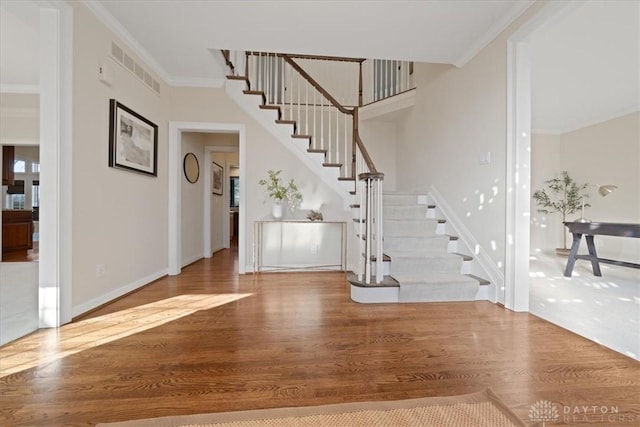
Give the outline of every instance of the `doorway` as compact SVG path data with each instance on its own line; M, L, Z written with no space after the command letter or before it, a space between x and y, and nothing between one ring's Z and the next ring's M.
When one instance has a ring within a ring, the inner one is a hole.
M194 122L169 122L169 216L168 232L169 240L169 275L175 275L180 274L182 266L182 187L182 139L183 133L191 132L200 133L229 134L236 134L238 139L238 156L240 165L246 164L246 138L245 125L239 124ZM239 274L245 274L246 270L247 249L246 236L246 210L240 210L238 217L238 248ZM212 172L212 161L204 161L204 191L206 195L211 196ZM244 168L240 168L240 204L245 206L246 185ZM211 203L204 203L204 218L210 218L211 212ZM211 239L204 239L205 244L203 250L204 256L211 253L211 247L207 247L207 242L211 243ZM205 234L211 235L210 221L204 221L203 228ZM223 183L223 194L229 195L228 174ZM227 205L226 218L230 214Z

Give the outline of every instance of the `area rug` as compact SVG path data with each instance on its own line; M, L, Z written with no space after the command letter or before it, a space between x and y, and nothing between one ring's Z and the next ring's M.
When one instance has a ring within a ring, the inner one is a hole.
M145 419L122 422L98 424L98 427L268 427L315 427L319 426L344 427L443 426L461 427L470 426L476 427L483 426L499 427L526 426L514 413L509 410L491 390L487 389L481 392L457 396L437 397L392 401L362 402L306 407L296 407L178 416Z

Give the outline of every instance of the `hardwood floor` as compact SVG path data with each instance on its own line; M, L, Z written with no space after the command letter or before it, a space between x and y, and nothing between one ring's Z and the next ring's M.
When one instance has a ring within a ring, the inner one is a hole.
M374 400L387 400L471 393L490 387L526 422L530 406L543 399L557 404L561 419L548 425L640 425L640 363L528 314L511 312L488 302L361 305L350 301L348 285L342 273L285 273L238 276L235 251L225 250L185 268L180 276L164 278L63 328L38 332L0 348L0 425L85 426L103 422L172 415ZM604 409L618 411L610 422L612 414L602 415Z

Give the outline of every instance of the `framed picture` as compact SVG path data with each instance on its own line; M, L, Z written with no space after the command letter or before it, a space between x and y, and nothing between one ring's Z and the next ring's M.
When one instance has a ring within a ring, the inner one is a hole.
M111 98L110 106L109 151L109 166L150 175L157 177L158 126L115 100Z
M223 167L214 162L212 162L212 193L216 195L223 195Z

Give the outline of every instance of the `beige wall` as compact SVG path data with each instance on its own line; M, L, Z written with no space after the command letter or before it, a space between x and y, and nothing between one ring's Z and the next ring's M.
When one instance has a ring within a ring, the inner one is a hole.
M578 183L587 183L590 187L584 192L589 196L585 201L592 206L585 209L585 217L594 221L640 223L640 113L634 113L559 135L534 135L532 146L532 186L534 190L544 188L544 181L556 176L565 169ZM559 214L547 216L535 211L535 205L532 203L532 212L531 247L532 251L549 250L557 246L564 229L560 224L561 220ZM600 236L594 241L600 257L636 262L640 257L640 244L639 240L604 236ZM619 186L614 192L603 198L597 192L596 184L600 185L611 184ZM580 212L569 215L568 220L579 218ZM542 227L541 224L547 224L547 228Z
M384 191L394 191L396 188L396 158L397 154L396 150L397 144L396 140L397 126L395 122L380 121L373 119L361 121L359 125L359 131L361 138L377 169L384 173L384 178L383 187Z
M26 94L0 93L0 145L18 145L22 144L35 145L39 145L39 94Z
M596 185L612 184L619 186L614 192L605 197L598 196L595 186L588 189L590 208L586 209L585 216L593 221L616 222L640 222L640 135L640 113L635 113L561 135L560 156L563 169L570 171L577 181ZM595 239L598 252L601 257L637 262L640 258L640 240L602 236Z
M346 219L342 197L322 182L277 140L229 99L222 89L169 87L161 81L160 96L153 92L132 74L109 58L109 49L112 39L126 47L80 3L72 3L74 9L73 120L73 240L72 303L74 316L166 274L168 266L168 122L175 121L241 124L245 126L247 159L246 170L246 205L247 267L251 268L251 238L253 221L270 216L270 204L258 182L269 169L282 169L285 176L296 180L305 198L302 209L321 209L326 219ZM153 177L108 167L109 101L112 97L158 125L158 177ZM108 86L97 79L97 65L106 60L111 63L114 73L112 86ZM196 255L202 234L185 235L187 249L182 260ZM184 218L197 217L203 210L198 206L181 211ZM192 195L190 186L184 197L196 197L197 189ZM104 275L97 276L97 266L104 266ZM134 56L141 65L145 63Z
M115 40L125 46L80 3L72 2L74 16L73 45L73 206L72 305L81 310L130 287L166 273L168 260L167 238L167 107L169 103L166 84L161 86L162 96L158 96L127 70L116 64L108 57L111 40ZM112 97L158 125L158 176L154 177L108 167L109 101ZM110 62L114 73L112 87L101 83L97 77L98 64L105 60ZM104 275L97 277L97 265L104 265Z
M203 257L204 241L203 225L204 221L204 164L205 160L204 147L204 135L199 133L189 133L187 132L182 134L181 154L181 163L187 153L194 153L199 163L200 175L198 179L195 183L190 183L186 178L182 168L180 169L181 179L181 242L182 246L181 251L181 265L184 266L193 262Z
M560 136L549 134L533 134L531 145L531 184L532 192L546 188L545 181L555 178L562 170L560 155ZM563 233L567 234L562 223L561 213L545 214L537 211L538 207L532 199L531 208L530 249L532 254L551 251L563 246ZM566 244L570 247L571 242L567 236Z

